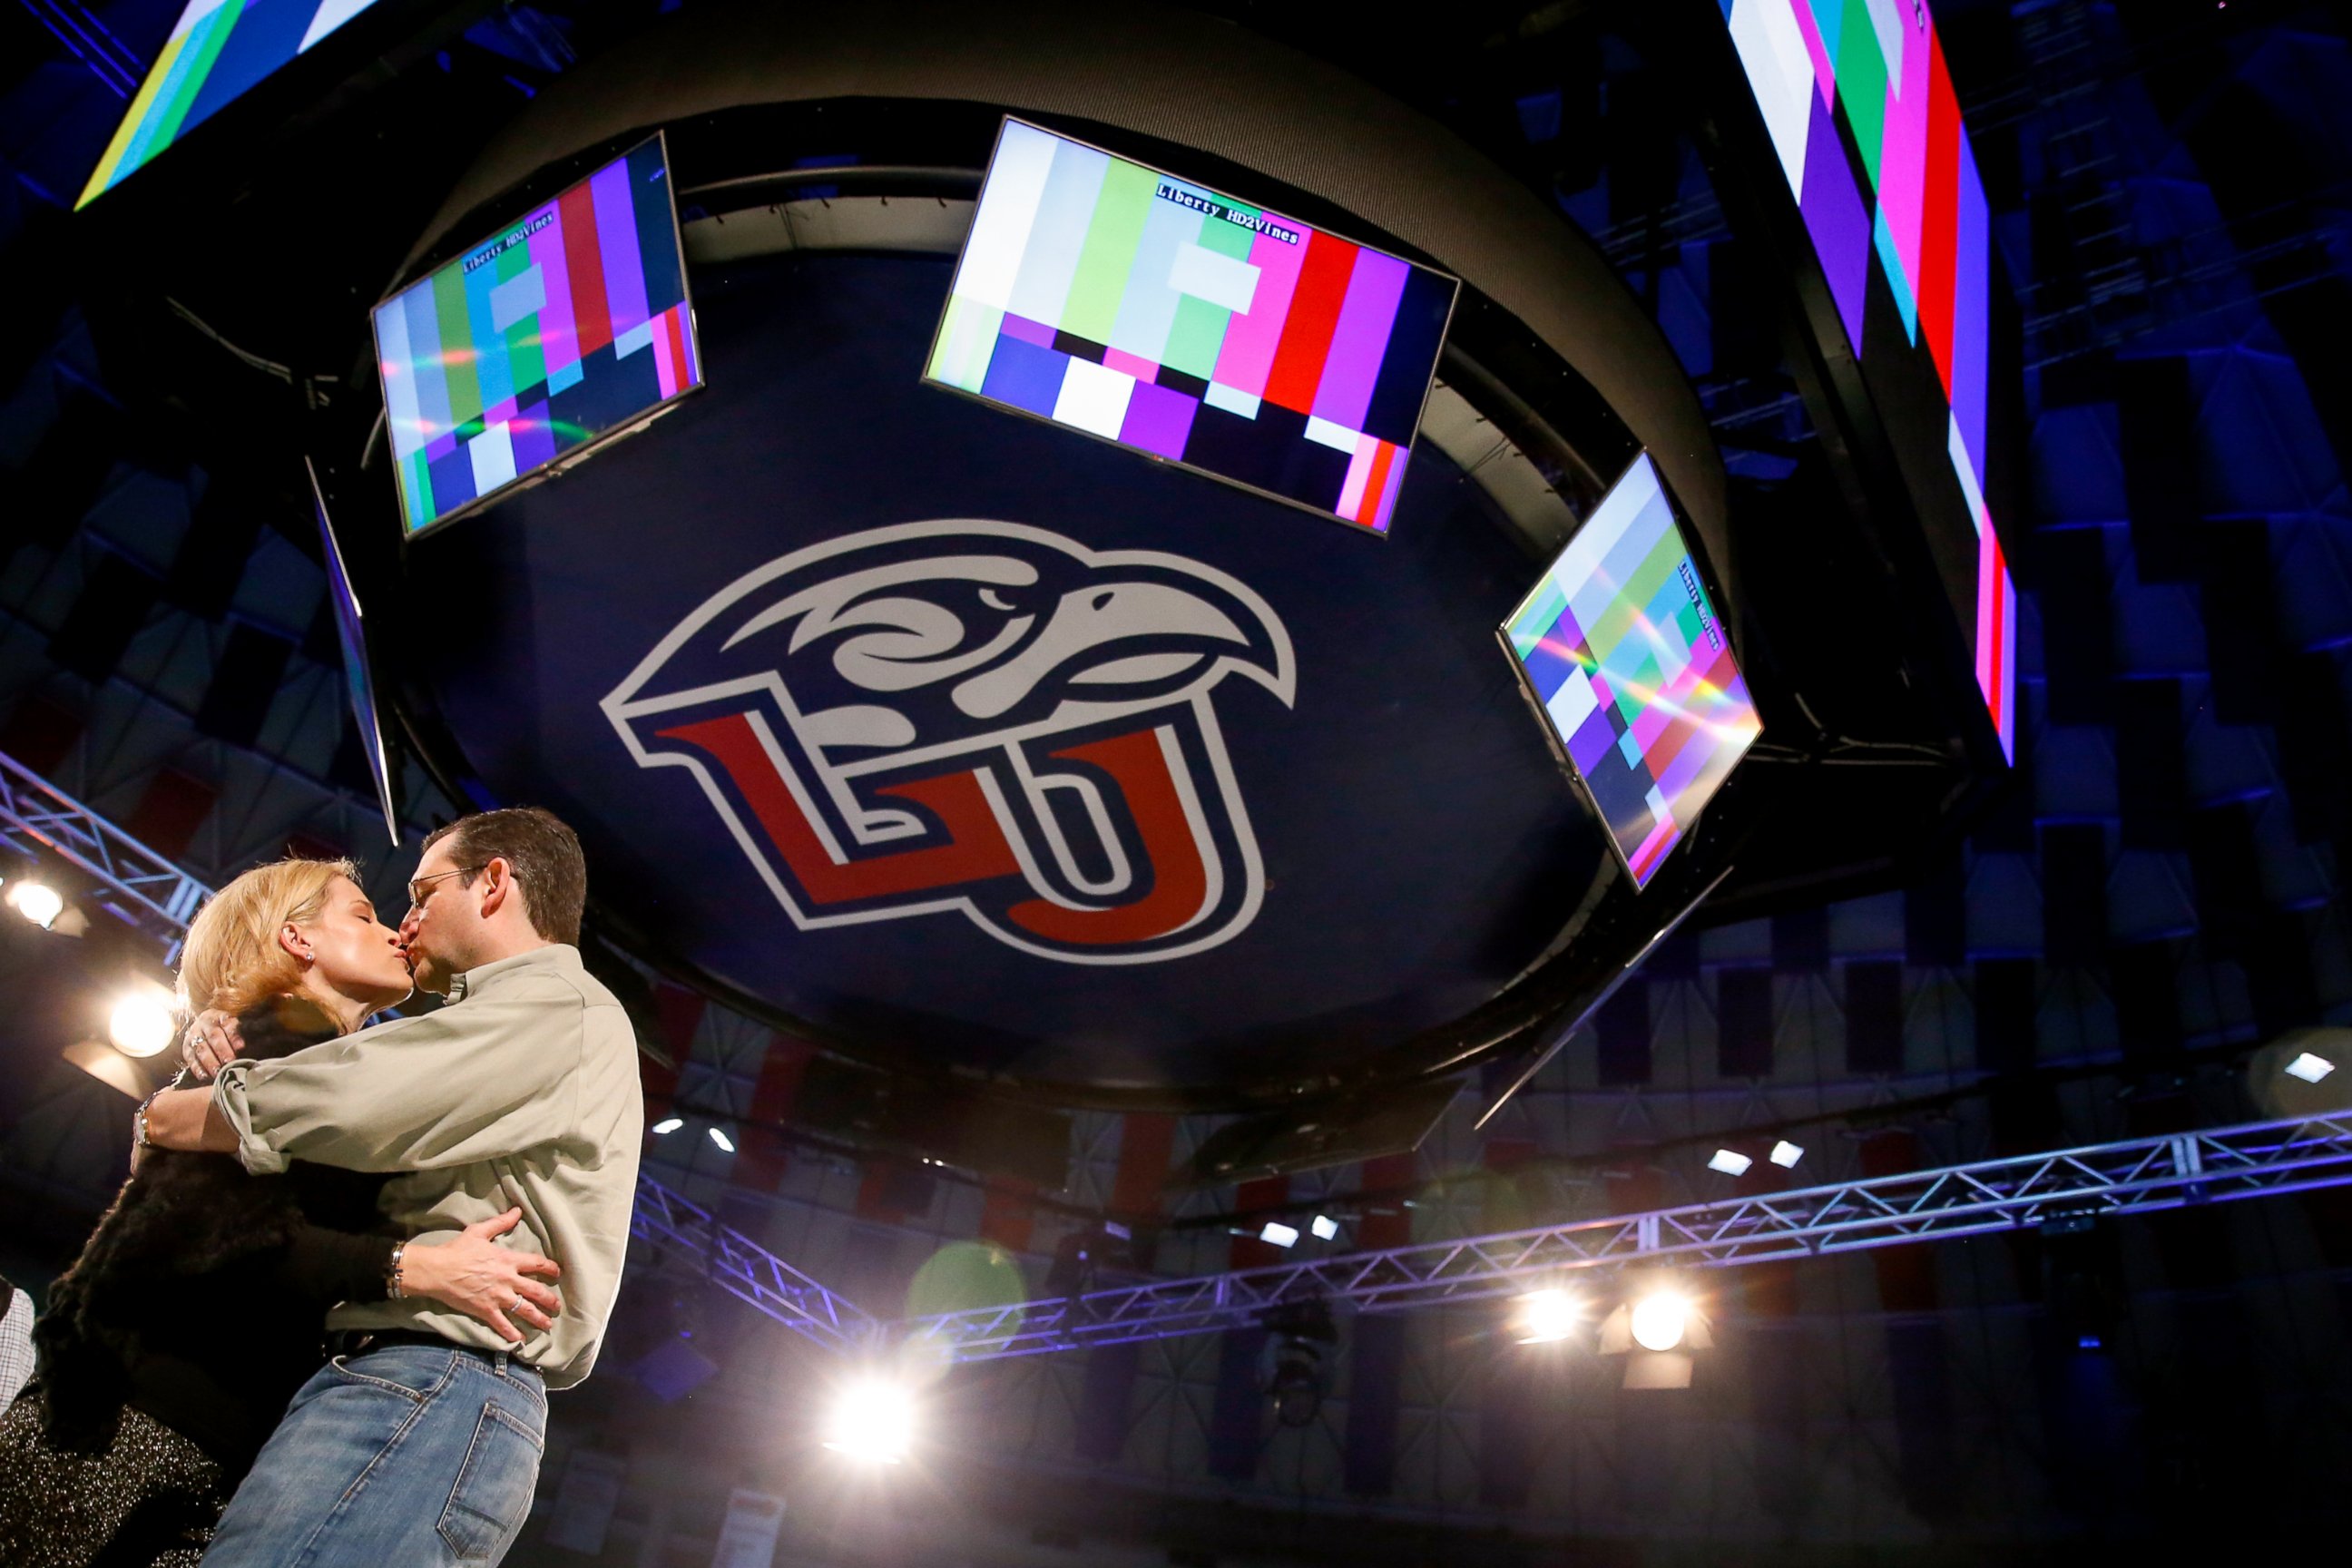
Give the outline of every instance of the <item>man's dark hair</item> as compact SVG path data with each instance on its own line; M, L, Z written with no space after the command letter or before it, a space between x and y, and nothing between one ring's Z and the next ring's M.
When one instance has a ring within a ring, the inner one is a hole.
M452 839L452 855L459 864L479 868L494 858L506 859L520 888L526 914L537 933L550 941L576 945L580 939L586 881L583 854L575 833L552 813L538 806L497 809L465 816L435 831L424 843L424 854L445 837ZM460 879L460 886L470 886L475 875L471 871Z

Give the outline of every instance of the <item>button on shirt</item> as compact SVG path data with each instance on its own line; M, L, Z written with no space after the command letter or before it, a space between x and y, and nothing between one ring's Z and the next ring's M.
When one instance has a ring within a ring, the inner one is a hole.
M626 1247L643 1134L643 1106L634 1033L616 998L584 970L575 947L556 943L482 966L453 979L447 1005L429 1014L377 1026L270 1062L233 1062L221 1071L214 1100L239 1138L239 1160L255 1174L279 1173L292 1159L393 1174L380 1200L388 1222L418 1242L435 1242L519 1205L523 1215L502 1244L551 1257L561 1266L562 1309L546 1331L515 1321L527 1338L515 1347L481 1321L421 1299L335 1307L325 1320L329 1330L419 1330L485 1350L511 1350L539 1369L550 1388L568 1388L589 1375L617 1291Z

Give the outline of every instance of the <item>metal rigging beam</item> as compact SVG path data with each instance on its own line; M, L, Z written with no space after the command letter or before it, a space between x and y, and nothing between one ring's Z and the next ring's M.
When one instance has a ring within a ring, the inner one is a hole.
M935 1341L958 1360L984 1360L1191 1334L1258 1323L1272 1310L1312 1300L1359 1311L1393 1310L1514 1294L1577 1270L1650 1264L1710 1268L1822 1255L2032 1226L2053 1218L2139 1214L2352 1184L2352 1112L2134 1140L1808 1189L1182 1279L1150 1281L1016 1307L940 1315L906 1323L904 1332Z
M78 896L159 942L166 950L166 964L176 962L189 922L215 890L4 752L0 752L0 840L35 857L45 848L88 875L91 889ZM692 1202L640 1174L632 1232L698 1268L712 1281L772 1318L840 1353L879 1331L870 1314L773 1256Z
M632 1223L632 1234L656 1243L678 1259L698 1264L709 1279L772 1319L831 1351L845 1354L881 1341L885 1327L862 1309L782 1260L684 1197L641 1173Z
M632 1229L772 1319L835 1353L853 1353L891 1339L926 1339L956 1360L977 1361L1191 1334L1261 1322L1270 1311L1312 1300L1359 1311L1391 1310L1505 1296L1577 1270L1651 1264L1716 1268L2030 1227L2053 1219L2147 1213L2352 1184L2352 1111L2126 1141L1825 1186L1203 1277L1155 1280L1013 1306L890 1322L878 1320L677 1194L641 1175ZM177 950L188 921L212 889L0 752L0 841L47 847L100 884L92 897L110 912Z
M166 964L175 963L187 924L212 890L169 860L5 753L0 753L0 840L37 858L44 848L88 875L95 884L87 900L164 945Z

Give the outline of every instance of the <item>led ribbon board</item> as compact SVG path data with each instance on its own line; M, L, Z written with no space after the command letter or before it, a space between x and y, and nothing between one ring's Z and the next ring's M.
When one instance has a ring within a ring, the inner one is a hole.
M328 579L330 597L343 659L348 696L362 751L373 779L392 844L396 847L402 837L394 801L390 766L373 685L362 623L362 612L326 509L314 469L309 475Z
M699 363L662 140L656 135L374 309L374 328L404 527L415 535L596 441L616 435L700 384Z
M1644 453L1610 491L1502 627L1503 636L1560 750L1585 787L1637 887L1644 887L1760 731L1760 721L1652 462Z
M197 125L367 8L374 0L189 0L76 204L78 210L135 172Z
M1977 679L2007 754L2013 759L2015 725L2015 589L1985 501L1990 263L1990 214L1927 0L1720 0L1730 35L1856 358L1868 371L1923 347L1932 360L1948 413L1946 444L1950 466L1977 529L1979 563L1974 645ZM1907 342L1865 342L1864 304L1874 274L1894 299Z
M929 380L1380 532L1388 526L1458 287L1454 279L1013 119L1001 132L925 374Z

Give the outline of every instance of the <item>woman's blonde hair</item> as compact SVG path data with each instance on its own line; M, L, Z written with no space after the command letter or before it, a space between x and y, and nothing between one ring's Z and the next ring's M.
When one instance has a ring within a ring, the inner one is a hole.
M180 989L191 1012L212 1008L239 1016L268 998L293 992L301 977L301 964L278 942L278 929L286 922L308 923L318 917L332 881L339 877L358 882L357 868L349 859L327 860L293 858L247 871L218 891L192 921L179 967Z

